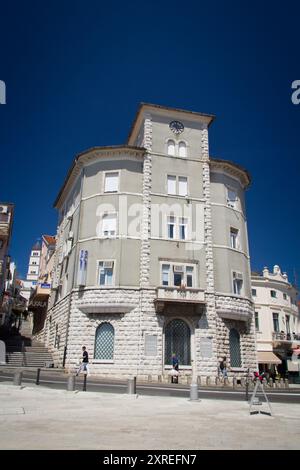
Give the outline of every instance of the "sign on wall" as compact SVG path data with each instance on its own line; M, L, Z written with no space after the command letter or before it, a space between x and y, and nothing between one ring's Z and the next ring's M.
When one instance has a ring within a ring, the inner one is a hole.
M200 354L202 358L212 358L213 356L213 343L212 338L200 338Z
M146 334L145 337L145 355L148 356L156 356L157 354L157 335L152 335Z
M79 261L77 279L77 284L80 286L85 286L86 284L87 267L88 255L88 251L86 250L80 250Z

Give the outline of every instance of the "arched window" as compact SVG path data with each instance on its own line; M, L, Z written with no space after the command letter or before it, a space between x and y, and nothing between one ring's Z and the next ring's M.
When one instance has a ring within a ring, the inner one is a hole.
M167 147L168 155L176 156L175 155L175 142L172 140L168 140Z
M172 354L175 353L179 361L179 369L181 365L191 365L191 334L189 326L182 320L176 319L167 324L165 331L165 365L172 365Z
M114 352L114 330L113 326L109 323L103 323L98 326L96 331L95 340L95 344L94 359L105 360L112 360Z
M230 348L230 361L231 367L241 367L241 359L240 340L240 336L237 330L233 328L233 329L230 330L229 338Z
M183 141L179 142L179 156L182 157L186 157L187 155L187 151L185 142L181 142Z

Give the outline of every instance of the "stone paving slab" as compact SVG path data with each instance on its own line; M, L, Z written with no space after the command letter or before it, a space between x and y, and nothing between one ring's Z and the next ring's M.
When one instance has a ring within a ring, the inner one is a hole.
M0 388L0 402L1 410L8 410L1 415L0 426L0 449L128 449L170 449L175 450L200 449L300 449L300 404L272 403L273 417L261 414L249 416L249 406L246 402L209 399L202 399L196 402L190 402L187 398L144 396L135 396L94 392L70 392L39 387L18 387L1 383ZM10 413L10 411L24 409L24 414ZM268 410L264 404L257 409Z

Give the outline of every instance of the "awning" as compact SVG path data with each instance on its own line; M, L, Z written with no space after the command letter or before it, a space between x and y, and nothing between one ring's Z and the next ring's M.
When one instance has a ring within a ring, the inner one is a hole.
M282 362L273 352L269 351L260 351L257 353L258 359L258 363L265 364L281 364Z

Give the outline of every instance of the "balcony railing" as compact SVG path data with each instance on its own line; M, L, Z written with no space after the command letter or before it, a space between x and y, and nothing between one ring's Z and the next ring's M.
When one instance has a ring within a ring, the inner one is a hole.
M299 341L300 339L300 334L292 333L286 333L282 331L280 332L273 332L272 334L272 338L273 340L282 341Z
M205 299L204 290L195 288L191 288L187 287L183 288L171 286L164 287L158 287L156 290L156 297L155 301L156 309L158 313L166 312L166 307L179 307L181 306L185 308L187 312L192 313L192 309L195 313L200 309L196 307L200 307L205 304Z

